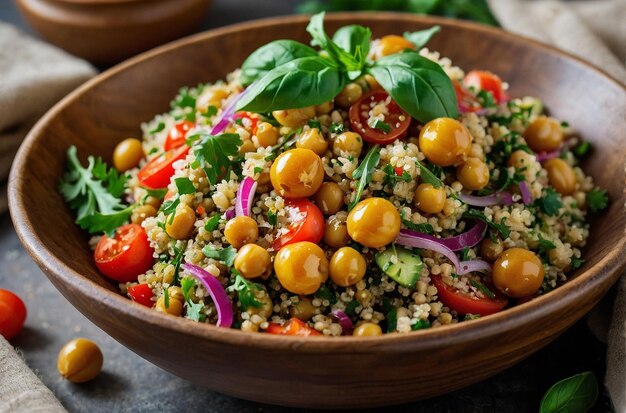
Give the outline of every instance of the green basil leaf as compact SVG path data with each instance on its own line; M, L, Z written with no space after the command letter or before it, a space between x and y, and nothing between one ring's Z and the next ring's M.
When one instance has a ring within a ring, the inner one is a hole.
M355 198L348 207L350 211L359 201L363 190L371 181L373 171L380 161L380 153L379 146L375 144L369 151L361 163L353 172L353 179L359 179L356 190Z
M435 118L444 117L458 118L458 110L455 92L451 80L437 63L431 61L415 52L405 52L384 57L378 61L368 70L397 103L403 109L413 117L425 123Z
M366 27L358 25L350 25L342 27L335 32L332 39L338 46L352 55L359 65L363 65L370 50L371 38L372 33L370 29Z
M259 48L250 55L243 63L241 69L240 81L243 86L247 86L256 80L261 78L270 71L275 68L291 61L302 57L317 56L317 52L310 47L301 43L291 40L276 40Z
M312 36L311 44L314 46L318 46L322 49L327 52L329 57L336 63L342 66L348 71L359 71L363 68L364 60L359 62L355 57L329 38L324 29L324 12L312 16L309 24L306 29ZM351 81L353 78L351 75Z
M582 413L586 412L594 405L598 395L598 384L593 372L585 372L560 381L555 384L547 391L542 400L540 406L540 413Z
M425 46L430 40L434 35L441 31L441 27L437 25L427 29L414 32L405 32L403 37L408 40L419 50Z
M324 103L334 98L343 88L346 81L341 71L326 59L317 56L297 59L273 69L262 78L249 87L245 95L237 104L236 110L244 110L263 113L278 110L300 108Z

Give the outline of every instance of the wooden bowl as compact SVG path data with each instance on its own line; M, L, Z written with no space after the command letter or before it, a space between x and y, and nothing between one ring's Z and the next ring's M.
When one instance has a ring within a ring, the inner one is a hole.
M511 96L535 95L541 97L554 116L568 121L596 148L584 167L611 196L610 208L594 220L585 256L586 263L568 283L539 298L500 313L472 321L406 334L394 334L371 338L307 338L245 333L160 314L125 298L95 268L85 234L73 222L74 216L55 189L64 168L68 145L75 144L82 158L91 153L109 159L116 142L130 136L140 136L139 124L168 109L168 103L181 86L217 80L240 65L249 52L271 40L289 37L308 43L307 16L294 16L244 23L199 34L150 51L112 69L83 85L51 110L30 132L13 165L9 189L12 216L18 235L33 258L62 294L94 323L141 356L176 375L222 393L261 402L291 406L325 408L360 408L395 404L446 393L498 373L548 344L592 308L620 275L626 264L623 164L626 146L624 116L626 93L623 86L602 71L554 48L495 29L457 21L393 13L359 14L329 14L326 24L330 33L342 25L355 23L370 26L376 36L441 25L443 29L430 46L468 70L475 68L493 70L509 82Z
M95 64L113 64L146 50L188 34L201 24L212 0L15 0L27 22L45 39L73 54L86 59Z

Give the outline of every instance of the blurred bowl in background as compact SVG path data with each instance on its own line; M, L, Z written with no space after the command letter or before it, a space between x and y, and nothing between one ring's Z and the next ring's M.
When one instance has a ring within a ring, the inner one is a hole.
M52 44L56 45L77 56L84 58L97 65L107 65L114 64L138 53L183 36L191 32L201 24L213 0L15 0L25 19L35 31Z

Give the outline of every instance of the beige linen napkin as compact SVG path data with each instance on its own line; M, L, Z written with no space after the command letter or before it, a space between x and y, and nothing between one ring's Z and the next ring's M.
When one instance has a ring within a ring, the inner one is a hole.
M0 335L0 412L49 413L67 413L60 403L51 392L28 367L7 341Z
M0 23L0 183L7 178L12 159L24 137L36 120L56 102L74 88L95 74L95 70L86 62L72 56L53 46L30 38L9 24ZM6 190L0 191L0 213L6 211Z
M626 0L567 1L563 2L544 0L531 1L513 0L490 0L489 5L502 26L508 30L549 43L579 56L602 68L619 80L626 83L626 69L624 63L626 59ZM605 382L617 413L626 413L626 274L620 280L612 316L600 308L593 311L594 334L611 318L607 336L608 352Z

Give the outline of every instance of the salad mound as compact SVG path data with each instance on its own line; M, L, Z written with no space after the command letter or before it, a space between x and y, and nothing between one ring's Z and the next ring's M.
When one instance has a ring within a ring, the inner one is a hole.
M311 46L289 40L277 40L259 48L223 80L191 88L183 87L171 103L171 110L142 125L143 137L125 139L114 149L112 168L100 158L89 157L86 166L80 163L74 146L68 149L68 168L58 188L77 216L76 223L91 234L95 263L133 301L163 313L221 327L281 335L372 336L431 328L487 316L544 294L566 281L569 273L584 264L581 251L589 234L587 214L607 207L606 191L596 187L578 164L591 152L591 145L576 135L567 123L547 116L538 97L509 97L507 84L494 73L478 70L464 71L425 46L439 28L372 39L370 29L356 25L342 27L330 38L323 28L324 13L313 16L307 28L312 37Z

